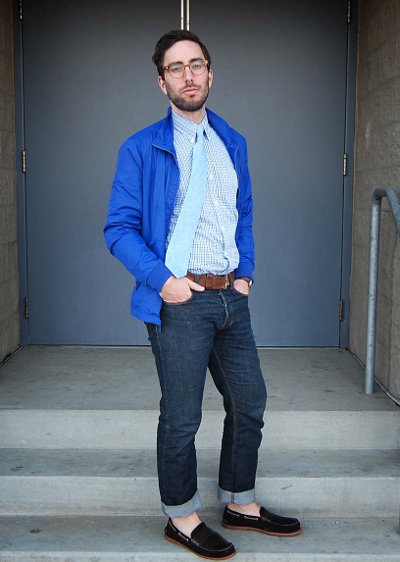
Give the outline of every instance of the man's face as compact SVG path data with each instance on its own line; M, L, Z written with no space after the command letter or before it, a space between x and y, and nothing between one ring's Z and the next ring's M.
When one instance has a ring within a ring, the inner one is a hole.
M201 109L205 103L212 83L213 75L212 71L207 69L202 75L198 76L192 74L189 67L185 67L183 76L179 78L173 78L166 70L163 78L159 76L158 81L161 89L169 98L172 106L182 112L195 112ZM167 50L164 57L163 66L165 67L178 62L186 65L194 60L205 59L200 46L196 43L187 40L175 43L171 48Z

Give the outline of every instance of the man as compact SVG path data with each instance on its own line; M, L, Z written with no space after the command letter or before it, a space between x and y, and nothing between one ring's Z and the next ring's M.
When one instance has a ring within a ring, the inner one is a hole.
M197 511L201 505L197 484L195 436L201 421L203 393L207 366L223 399L226 412L219 469L219 499L226 504L222 525L230 529L251 529L278 536L296 535L301 531L298 519L275 516L256 503L254 490L259 447L261 442L266 392L250 322L248 299L254 268L254 254L252 228L252 197L245 139L205 106L213 78L210 53L195 34L184 29L165 33L157 43L153 59L159 72L158 83L171 106L165 119L133 135L121 146L105 232L107 246L137 279L131 302L132 314L146 323L162 391L157 446L159 484L163 511L170 518L164 533L167 539L209 559L228 559L236 553L233 545L200 521Z

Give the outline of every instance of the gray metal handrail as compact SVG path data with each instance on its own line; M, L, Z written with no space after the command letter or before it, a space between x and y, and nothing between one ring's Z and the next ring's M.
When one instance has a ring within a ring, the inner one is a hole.
M367 333L366 366L365 391L366 395L373 394L374 390L375 360L376 338L376 320L379 253L380 215L382 197L387 197L397 230L400 236L400 201L396 191L390 187L385 188L377 188L374 192L372 199L371 218L370 260L369 281L368 308Z

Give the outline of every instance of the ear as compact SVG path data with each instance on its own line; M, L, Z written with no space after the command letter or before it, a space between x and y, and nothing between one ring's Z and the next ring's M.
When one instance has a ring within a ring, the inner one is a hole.
M165 84L165 80L160 76L158 78L158 82L159 86L163 93L167 95L167 92Z
M213 71L211 68L208 72L209 88L211 88L213 81Z

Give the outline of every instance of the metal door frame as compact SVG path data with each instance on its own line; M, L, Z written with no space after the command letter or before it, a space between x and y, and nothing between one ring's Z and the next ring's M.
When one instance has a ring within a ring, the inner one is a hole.
M347 156L347 173L343 178L342 245L341 276L341 284L340 299L344 303L343 312L343 318L340 323L339 340L339 348L349 348L350 289L352 238L353 187L354 183L354 160L356 93L357 46L358 26L358 0L348 0L348 13L350 21L348 24L347 45L346 94L345 109L345 127L344 152Z
M23 38L22 2L14 0L13 9L14 60L15 115L16 136L16 159L17 183L18 258L20 309L20 345L27 345L30 343L29 330L29 322L26 316L26 300L29 296L28 269L27 211L25 175L22 169L22 153L25 148L25 114L24 81Z

